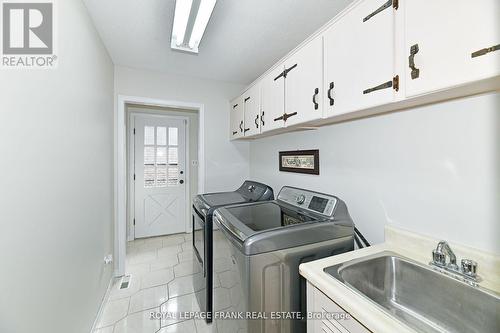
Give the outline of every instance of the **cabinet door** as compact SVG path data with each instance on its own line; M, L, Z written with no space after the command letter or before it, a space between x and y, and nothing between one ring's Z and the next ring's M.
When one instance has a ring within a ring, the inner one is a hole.
M260 118L261 108L261 100L260 83L257 83L249 89L243 94L245 125L244 134L246 137L255 135L260 134L261 130L261 122Z
M244 136L244 109L242 97L240 97L232 101L231 100L230 121L230 139L236 139Z
M298 124L313 120L322 118L323 114L323 44L322 35L306 45L285 61L285 70L287 73L285 80L285 111L287 115L286 126Z
M405 41L404 60L407 65L406 78L406 88L407 96L413 96L500 75L500 0L479 0L475 1L463 0L436 0L430 1L408 0L403 3L405 10ZM415 70L412 78L409 61L410 50L413 45L418 45L418 51L414 56L414 64ZM473 57L473 53L490 47L490 52L486 50L479 52Z
M284 115L285 92L284 79L281 75L284 70L283 64L280 64L263 79L262 84L261 96L262 98L262 109L261 118L262 132L264 132L278 128L284 127L284 120L274 120Z
M348 12L329 29L324 33L325 45L325 100L326 116L333 116L388 103L394 100L395 92L392 81L395 76L394 53L394 9L391 2L385 0L362 1Z

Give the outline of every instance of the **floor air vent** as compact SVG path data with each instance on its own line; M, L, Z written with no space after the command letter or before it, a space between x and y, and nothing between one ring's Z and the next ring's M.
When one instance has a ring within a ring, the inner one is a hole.
M120 290L129 288L131 277L132 276L128 275L123 277L122 278L119 289L121 289Z

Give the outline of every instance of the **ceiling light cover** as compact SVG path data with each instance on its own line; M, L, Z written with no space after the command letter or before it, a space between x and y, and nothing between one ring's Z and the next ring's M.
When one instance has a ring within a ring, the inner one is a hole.
M193 0L176 0L174 19L172 34L172 45L180 46L184 43L185 35L191 10Z
M197 50L201 40L203 36L214 8L216 4L216 0L200 0L200 4L189 42L189 48Z

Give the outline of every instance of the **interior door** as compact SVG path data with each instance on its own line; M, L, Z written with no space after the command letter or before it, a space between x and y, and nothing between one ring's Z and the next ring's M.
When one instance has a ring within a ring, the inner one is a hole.
M180 118L148 115L134 116L135 135L134 139L135 143L135 184L135 238L149 237L184 232L186 227L186 146L186 121Z
M392 102L394 98L393 79L395 75L394 60L394 9L391 1L384 0L362 1L325 32L325 77L326 91L324 100L326 109L326 115L329 117Z
M405 61L408 65L406 73L406 91L408 96L413 96L482 79L500 75L500 0L480 0L476 1L460 0L451 1L445 0L422 1L418 0L408 0L403 3L405 7ZM414 48L413 55L414 66L418 71L418 78L409 67L410 50L413 45L418 45L418 51Z
M243 94L244 111L245 125L244 134L246 137L255 135L260 134L261 130L261 121L260 117L261 109L260 111L261 106L260 99L261 101L260 83L257 83L249 89Z
M230 102L230 108L231 106L230 113L230 138L235 139L244 136L244 107L242 98L238 96L238 98Z
M323 114L323 102L322 98L323 90L323 45L322 36L320 36L310 42L286 60L285 65L287 73L285 81L285 110L288 118L285 123L288 126L303 123L308 121L322 118Z
M285 82L282 74L284 70L284 65L280 64L265 77L262 82L262 109L261 116L262 132L270 131L271 130L284 127L284 120L274 120L284 115L285 108Z

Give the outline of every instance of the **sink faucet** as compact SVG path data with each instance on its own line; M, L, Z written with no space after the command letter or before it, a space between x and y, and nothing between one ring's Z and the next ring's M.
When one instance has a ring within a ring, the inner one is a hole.
M457 260L456 256L449 245L446 241L440 241L437 246L432 252L432 260L429 265L439 268L438 269L448 272L451 272L463 278L467 282L477 283L481 280L477 274L477 264L475 261L468 259L461 259L461 267L458 266L456 262ZM449 262L447 263L446 259L447 255L449 258Z

